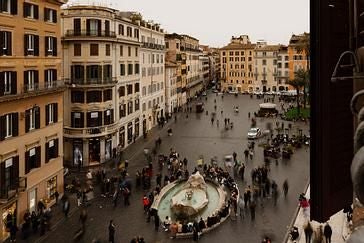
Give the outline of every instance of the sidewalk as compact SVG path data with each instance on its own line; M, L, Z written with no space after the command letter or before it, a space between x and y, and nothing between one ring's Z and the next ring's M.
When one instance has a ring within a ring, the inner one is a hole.
M337 243L342 243L346 242L346 238L348 237L350 231L346 219L346 213L345 215L342 210L331 216L328 222L332 229L332 236L331 241ZM299 240L294 242L301 243L306 243L305 235L303 230L304 226L308 221L309 217L305 216L302 208L300 208L296 218L295 219L292 226L296 226L299 231ZM314 242L314 236L320 226L324 227L325 223L321 223L314 221L310 221L314 231L312 238L312 242ZM310 186L308 187L305 195L308 200L310 197ZM288 235L287 243L293 243L290 239L290 235ZM287 228L288 232L292 229L288 229Z
M156 139L160 136L162 132L166 132L169 126L174 123L174 119L170 119L168 123L162 128L156 127L152 128L148 133L147 138L140 137L133 143L123 150L124 154L123 153L124 158L130 161L129 167L135 167L132 163L134 157L143 152L144 148L148 148L151 150L153 147ZM58 205L54 204L51 208L52 216L50 220L50 231L54 231L58 225L64 223L66 219L62 210L62 202L59 200ZM39 229L37 233L29 233L28 239L24 240L22 239L21 224L19 230L17 234L17 242L32 242L36 243L43 242L49 232L48 230L43 236L40 236ZM86 173L89 168L82 168L80 172L75 168L70 168L70 174L65 178L65 182L70 183L75 176L79 178L82 185L86 180ZM90 170L96 169L101 167L105 167L108 175L118 173L115 167L116 163L116 159L112 159L102 164L97 166L93 166ZM80 209L77 205L77 198L75 193L70 193L64 192L69 198L71 207L69 212L68 217L70 217ZM99 195L98 191L99 187L95 186L94 190L95 195ZM3 242L10 243L10 238ZM180 113L176 113L177 117L180 117Z

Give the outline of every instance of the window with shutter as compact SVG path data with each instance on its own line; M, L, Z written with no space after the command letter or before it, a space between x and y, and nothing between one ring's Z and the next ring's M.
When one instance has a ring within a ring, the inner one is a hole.
M41 147L39 146L35 148L36 152L36 163L34 168L39 168L41 165Z
M74 19L73 20L73 25L74 31L74 35L77 36L81 34L81 20L80 18L76 18ZM89 26L89 20L87 20L87 26ZM89 29L89 28L90 27L86 28Z
M0 3L0 12L5 13L13 14L13 15L17 14L17 1L7 0L1 0Z
M83 128L84 126L84 113L80 112L71 112L71 116L72 120L71 122L71 126L75 128Z
M100 55L98 53L99 48L98 50L98 44L90 44L90 56L96 56Z
M120 76L124 76L125 74L125 64L120 64Z
M29 18L38 19L39 17L39 7L36 5L25 2L24 1L23 8L23 15L25 18Z
M6 136L6 116L0 116L0 141L4 140Z
M19 124L18 117L18 113L12 113L12 135L13 137L18 136L18 128Z
M28 174L30 170L31 166L30 165L31 161L30 163L30 151L26 151L25 154L25 174Z
M71 102L74 103L84 103L84 92L82 91L71 91Z
M0 55L3 56L11 56L12 54L12 32L6 31L0 31Z
M74 56L81 56L81 44L79 43L75 43L74 46Z

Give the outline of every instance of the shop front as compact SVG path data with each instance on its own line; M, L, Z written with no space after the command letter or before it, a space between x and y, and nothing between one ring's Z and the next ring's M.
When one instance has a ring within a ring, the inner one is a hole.
M105 160L107 160L111 159L112 151L112 140L111 136L109 136L106 138L105 145Z
M81 140L73 140L73 166L76 167L82 167L83 165L83 141Z
M125 126L122 126L119 131L119 144L121 147L122 148L126 147L125 146Z
M14 201L7 204L7 205L3 207L1 211L2 213L1 230L1 234L0 241L2 242L10 236L10 227L17 224L17 203L18 202Z
M54 177L49 178L46 183L46 203L48 203L54 200L55 200L55 193L57 190L57 176L52 176Z
M139 122L139 118L136 118L135 120L135 124L134 133L136 138L139 137L139 124L140 126Z
M89 164L92 165L90 164L100 163L100 140L99 138L95 138L93 139L89 139Z
M132 122L129 122L127 125L127 141L129 145L133 140L133 126Z

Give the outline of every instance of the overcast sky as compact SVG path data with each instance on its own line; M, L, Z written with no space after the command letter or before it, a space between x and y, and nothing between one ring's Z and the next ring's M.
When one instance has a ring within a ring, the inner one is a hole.
M309 32L309 0L182 0L178 1L174 0L71 0L68 2L87 3L104 3L108 6L123 11L136 11L141 13L146 20L152 20L156 23L160 23L162 27L169 33L187 34L200 40L200 44L208 45L216 47L221 47L227 44L232 36L247 34L252 42L262 39L266 40L270 44L287 44L291 35L305 32Z

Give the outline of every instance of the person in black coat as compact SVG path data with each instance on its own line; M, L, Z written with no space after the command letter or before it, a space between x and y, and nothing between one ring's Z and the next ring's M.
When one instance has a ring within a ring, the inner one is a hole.
M326 222L324 229L325 242L327 243L331 243L332 230L331 226L327 223Z
M109 227L108 226L109 234L109 241L110 243L114 243L115 242L114 238L115 232L115 225L113 224L113 220L110 220Z

